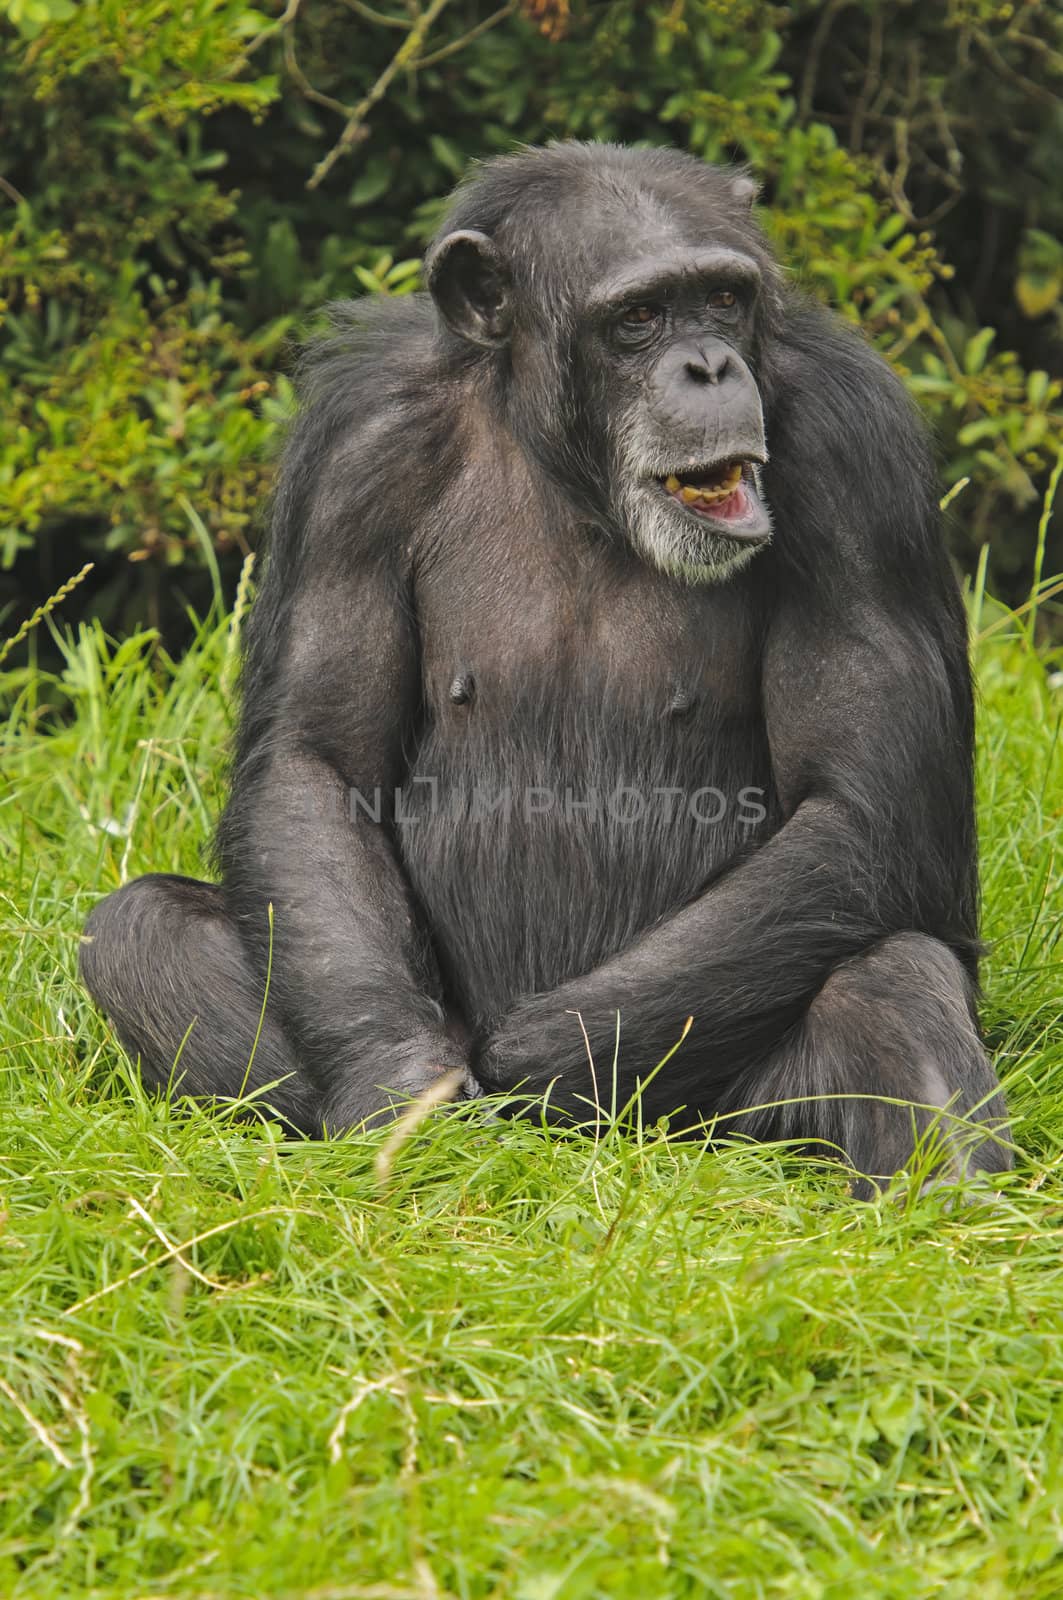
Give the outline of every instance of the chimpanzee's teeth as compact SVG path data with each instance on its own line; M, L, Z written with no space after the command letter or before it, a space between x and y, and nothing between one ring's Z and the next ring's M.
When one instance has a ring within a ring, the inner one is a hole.
M730 498L742 480L743 466L741 462L734 462L724 469L723 476L711 483L690 482L696 476L693 471L687 475L688 481L684 483L677 474L670 474L662 481L666 491L681 498L685 504L712 504Z

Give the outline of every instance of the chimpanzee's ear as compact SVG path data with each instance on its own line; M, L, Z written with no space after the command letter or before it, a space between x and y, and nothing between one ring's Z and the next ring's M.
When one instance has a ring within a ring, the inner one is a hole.
M731 192L736 201L747 209L751 209L759 193L760 186L757 181L746 168L739 168L731 179Z
M499 348L508 342L512 320L512 284L508 266L494 243L483 233L473 230L462 230L446 235L432 251L427 262L427 284L443 319L454 333L478 346Z

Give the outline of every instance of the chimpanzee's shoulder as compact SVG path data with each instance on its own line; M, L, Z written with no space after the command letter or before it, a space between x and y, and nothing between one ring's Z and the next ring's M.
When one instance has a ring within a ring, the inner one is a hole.
M270 544L274 569L285 563L285 551L301 563L310 544L338 556L399 551L427 491L440 481L454 446L453 394L446 380L439 348L436 313L425 295L346 301L330 308L330 330L306 344L294 374L298 405L287 435L272 506Z
M799 430L811 446L819 439L828 450L843 441L865 452L906 453L908 466L920 473L930 466L927 428L899 377L861 331L821 305L796 296L789 300L775 331L761 377L768 413L777 425Z

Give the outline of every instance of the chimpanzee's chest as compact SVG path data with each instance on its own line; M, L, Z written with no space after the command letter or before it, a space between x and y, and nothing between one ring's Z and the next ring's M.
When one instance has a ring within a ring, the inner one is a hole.
M426 915L446 977L472 1022L487 1025L521 995L549 988L608 959L650 925L693 898L711 878L774 830L776 810L758 692L758 654L742 592L684 586L611 551L583 552L532 559L528 552L494 568L434 566L417 588L426 721L410 763L398 833L406 869Z
M431 719L453 728L458 739L477 722L492 722L533 701L545 711L576 702L624 709L631 737L636 725L663 718L675 728L701 723L707 732L728 721L760 723L759 648L743 578L714 587L689 585L661 574L628 553L582 545L565 550L543 546L522 549L516 540L505 556L469 561L467 550L434 562L417 586L416 601L425 699Z

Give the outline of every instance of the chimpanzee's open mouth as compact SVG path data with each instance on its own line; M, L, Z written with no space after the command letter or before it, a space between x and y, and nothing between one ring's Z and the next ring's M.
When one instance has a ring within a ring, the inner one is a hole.
M690 512L717 520L741 519L749 513L755 493L752 463L744 459L733 459L668 475L658 480L665 492Z

